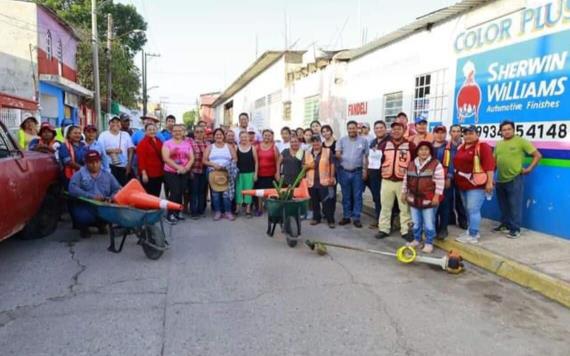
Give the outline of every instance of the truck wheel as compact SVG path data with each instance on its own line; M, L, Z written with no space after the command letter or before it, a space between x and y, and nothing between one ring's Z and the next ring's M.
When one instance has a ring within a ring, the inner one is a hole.
M51 234L56 230L60 215L59 202L58 196L54 189L53 191L48 191L39 210L33 218L27 223L22 231L18 235L21 240L30 240L42 238Z

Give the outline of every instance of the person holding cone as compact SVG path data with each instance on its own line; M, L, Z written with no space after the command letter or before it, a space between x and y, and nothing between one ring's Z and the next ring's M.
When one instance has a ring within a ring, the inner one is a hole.
M164 178L168 194L168 200L182 205L183 195L188 184L189 172L193 164L194 159L192 147L191 143L184 138L185 128L184 124L178 124L173 127L173 138L165 142L162 147L162 156L164 163ZM169 211L167 215L167 221L172 224L184 219L181 212Z
M443 194L445 183L445 173L442 165L438 160L433 157L433 145L427 141L422 141L415 147L415 154L416 158L409 162L402 186L402 195L401 200L406 202L410 207L413 224L413 234L414 240L406 245L416 248L420 246L422 242L422 232L425 232L425 244L422 251L430 254L433 250L433 240L436 235L435 221L437 208L443 199Z

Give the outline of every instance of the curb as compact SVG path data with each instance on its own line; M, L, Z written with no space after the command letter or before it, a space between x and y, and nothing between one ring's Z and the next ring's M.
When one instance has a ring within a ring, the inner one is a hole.
M445 241L436 241L435 246L446 251L453 249L459 251L464 260L524 287L528 288L541 294L546 297L559 303L570 309L570 284L564 281L538 271L528 266L490 251L482 247L471 245L462 244L454 241L447 240ZM374 217L374 209L368 206L363 206L363 213Z

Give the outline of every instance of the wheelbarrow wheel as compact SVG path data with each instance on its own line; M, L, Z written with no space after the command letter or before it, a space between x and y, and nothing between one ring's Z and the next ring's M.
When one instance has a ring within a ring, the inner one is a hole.
M297 239L299 235L299 226L297 221L294 216L289 216L286 218L285 227L285 233L287 234L286 241L288 246L292 248L294 248L297 244L298 240Z
M164 252L162 249L158 249L153 246L161 247L165 247L165 238L164 234L158 227L154 226L147 226L141 230L142 242L142 247L143 251L147 258L153 260L157 260L162 256Z

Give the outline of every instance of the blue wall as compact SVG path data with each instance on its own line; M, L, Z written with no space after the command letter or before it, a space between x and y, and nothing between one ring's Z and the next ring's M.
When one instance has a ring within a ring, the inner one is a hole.
M570 239L570 168L545 166L540 164L530 175L525 177L525 183L523 215L523 226L530 229L558 236L566 239ZM485 217L495 220L499 220L500 214L496 198L489 202L486 202L482 210Z
M57 126L60 127L65 117L64 94L64 90L50 84L40 81L40 86L39 88L40 94L44 94L56 97L58 102L58 109ZM78 123L78 111L76 108L72 108L71 117L72 121L76 124Z

